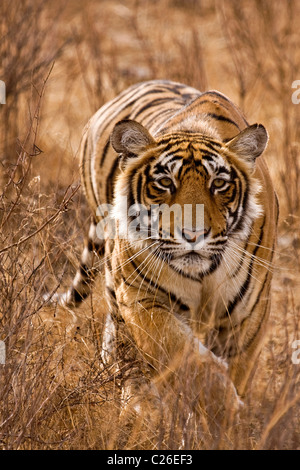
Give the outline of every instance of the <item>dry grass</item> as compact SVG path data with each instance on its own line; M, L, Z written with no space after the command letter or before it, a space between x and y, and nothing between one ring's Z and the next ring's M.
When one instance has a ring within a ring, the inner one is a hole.
M67 2L31 0L2 0L0 6L0 78L7 84L7 105L1 105L0 244L0 340L6 341L7 363L0 366L0 446L4 449L101 449L126 448L202 449L206 448L257 449L296 449L300 447L299 366L291 362L292 342L299 338L300 298L299 267L300 247L299 230L300 214L299 191L300 180L299 121L300 105L291 104L292 82L297 79L297 65L299 61L299 2L291 0L196 1L108 1ZM172 411L171 415L163 411L159 426L147 413L129 429L118 423L119 381L113 370L103 370L99 354L105 307L101 278L93 295L77 312L47 310L43 304L43 293L68 285L78 260L89 212L80 190L76 155L83 126L94 111L106 101L130 84L151 78L167 78L184 82L201 89L214 88L228 95L243 108L250 122L264 122L271 136L266 156L279 197L281 211L269 333L238 425L226 418L215 430L191 413L192 403L187 398L190 376L178 384L176 391L163 387Z

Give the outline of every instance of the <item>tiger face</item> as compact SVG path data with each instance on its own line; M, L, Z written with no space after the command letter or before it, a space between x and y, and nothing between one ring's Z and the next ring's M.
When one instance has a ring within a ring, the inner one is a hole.
M230 239L240 240L246 239L251 229L253 222L262 212L257 199L259 185L254 176L255 160L264 151L269 137L264 127L256 124L247 128L230 141L225 143L199 133L178 132L165 135L155 140L143 126L135 121L126 120L118 123L115 127L111 137L112 146L120 155L121 172L117 178L114 215L118 219L120 231L133 225L133 207L145 207L143 223L143 236L139 238L140 242L150 247L175 270L182 273L200 278L212 272L218 267L225 252L230 246ZM125 211L121 201L125 196L132 212ZM132 242L137 241L132 230L128 230L128 239ZM157 227L153 231L153 223Z

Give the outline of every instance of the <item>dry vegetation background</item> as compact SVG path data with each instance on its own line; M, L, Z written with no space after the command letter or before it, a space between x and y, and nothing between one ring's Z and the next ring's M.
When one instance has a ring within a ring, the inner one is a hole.
M117 448L206 449L300 449L300 366L292 363L292 342L300 337L299 325L300 311L300 242L299 238L300 206L300 107L291 102L292 82L300 78L300 0L184 0L88 0L84 1L0 0L0 79L6 82L8 104L0 106L0 340L6 341L7 365L0 365L0 449L112 449ZM88 222L89 212L80 189L77 154L82 129L88 119L102 104L132 83L153 78L163 78L181 81L201 89L216 89L226 94L243 109L250 123L262 122L269 131L270 141L266 157L280 200L280 219L277 257L275 261L271 319L268 337L238 424L229 428L224 424L215 435L190 417L188 403L179 405L173 396L173 416L169 423L162 419L159 427L153 430L146 419L136 425L128 436L118 423L119 382L113 371L102 370L99 353L105 306L100 281L92 296L77 312L46 309L43 303L43 293L66 287L74 274Z

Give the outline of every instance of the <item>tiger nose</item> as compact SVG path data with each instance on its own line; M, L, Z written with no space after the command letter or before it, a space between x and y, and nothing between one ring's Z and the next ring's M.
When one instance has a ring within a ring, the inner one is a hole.
M184 228L183 227L182 234L184 239L191 243L195 243L200 237L204 237L208 232L208 230L204 228L205 229L197 230L192 230Z

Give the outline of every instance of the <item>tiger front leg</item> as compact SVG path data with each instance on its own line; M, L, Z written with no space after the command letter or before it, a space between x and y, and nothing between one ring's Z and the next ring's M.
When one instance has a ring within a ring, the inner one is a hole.
M155 435L158 433L164 413L163 404L158 393L157 387L151 382L148 365L139 351L125 324L124 320L120 317L120 313L115 310L107 314L105 326L102 339L102 350L101 354L104 367L115 374L121 387L120 404L120 434L118 437L118 445L121 448L131 448L134 443L134 437L137 430L141 433L147 435Z
M119 299L121 314L138 350L148 365L152 376L152 381L160 392L164 390L172 390L173 395L184 396L185 402L189 403L191 408L214 417L220 413L224 416L225 409L229 409L234 412L238 410L241 403L238 397L234 386L228 375L226 365L200 342L194 335L188 325L179 319L174 312L168 310L164 305L158 305L152 297L130 302L124 302L124 298ZM130 297L133 299L137 298L137 292L131 292Z

